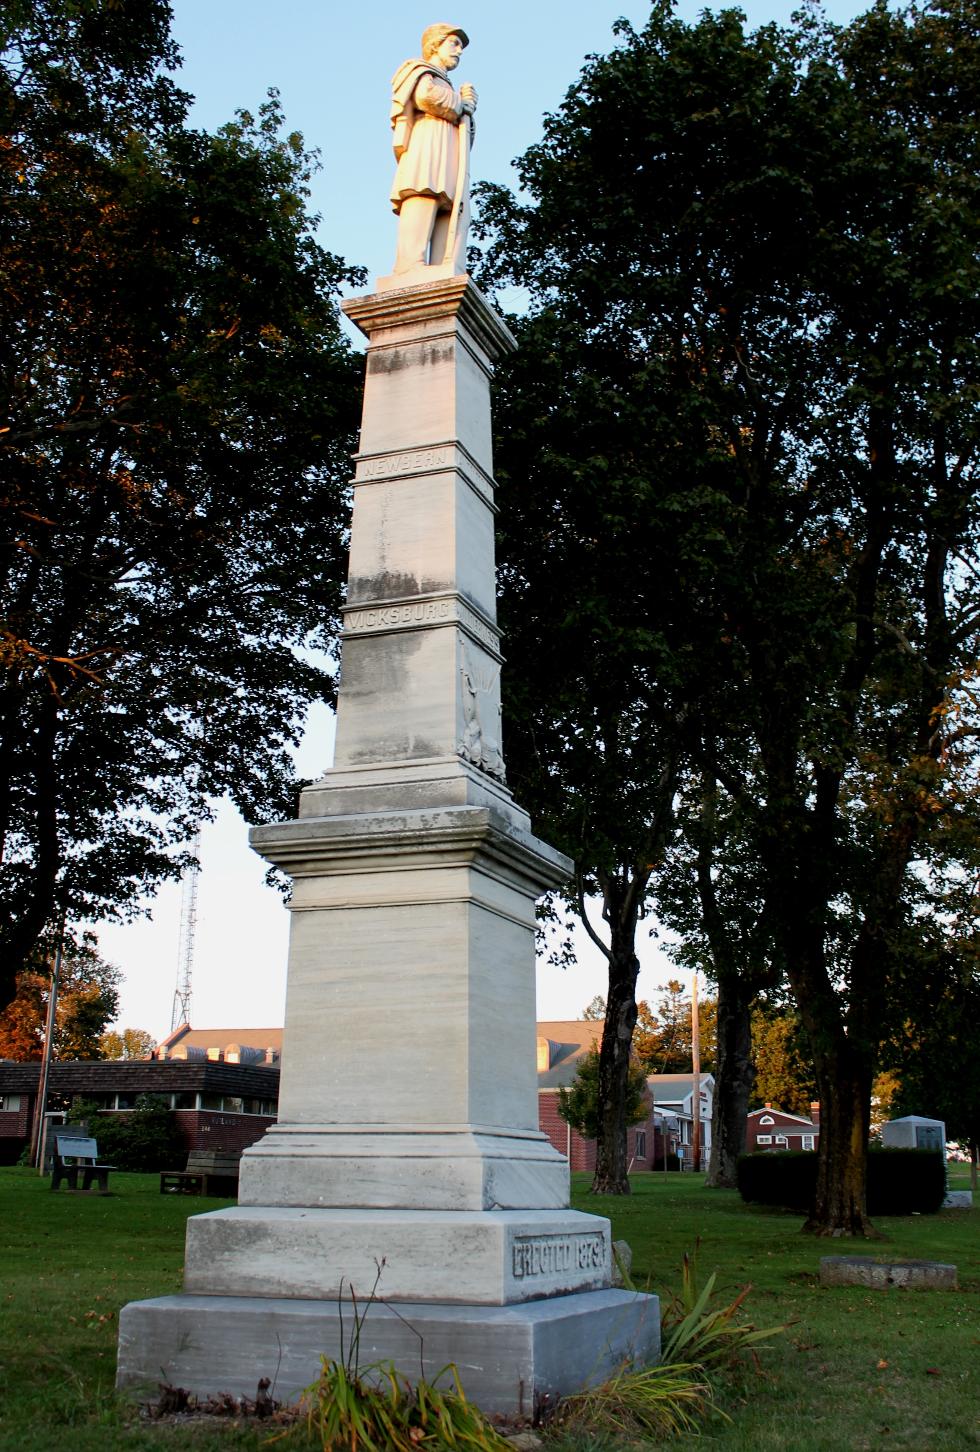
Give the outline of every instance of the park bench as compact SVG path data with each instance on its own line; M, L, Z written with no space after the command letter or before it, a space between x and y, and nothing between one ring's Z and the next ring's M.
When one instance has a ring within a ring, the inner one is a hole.
M160 1177L160 1192L223 1197L236 1197L238 1192L240 1152L228 1151L197 1150L189 1153L184 1171L162 1171Z
M73 1192L78 1189L79 1171L82 1176L82 1190L87 1191L91 1190L93 1179L97 1182L99 1194L108 1194L108 1174L115 1166L98 1162L97 1141L93 1138L56 1135L51 1190L57 1190L64 1181Z

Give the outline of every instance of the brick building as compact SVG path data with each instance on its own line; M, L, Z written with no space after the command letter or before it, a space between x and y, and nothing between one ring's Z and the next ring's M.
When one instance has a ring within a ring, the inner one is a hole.
M241 1150L258 1140L276 1116L283 1031L281 1027L193 1029L185 1023L160 1043L148 1060L54 1062L50 1070L48 1112L67 1109L74 1098L95 1102L105 1111L124 1113L132 1109L139 1094L154 1094L170 1100L188 1150L206 1148ZM540 1127L574 1170L594 1171L596 1144L573 1131L558 1115L558 1088L571 1086L582 1057L598 1044L603 1024L591 1021L545 1021L538 1023L537 1052ZM691 1144L693 1082L690 1075L655 1075L648 1078L648 1113L644 1120L628 1130L628 1158L633 1170L650 1169L667 1154L682 1153ZM30 1138L41 1065L0 1060L0 1164L15 1161ZM705 1075L701 1087L702 1145L709 1149L712 1077Z
M586 1139L564 1122L558 1113L559 1089L571 1087L582 1058L598 1045L603 1026L601 1021L540 1021L537 1026L537 1050L539 1126L558 1150L568 1158L572 1170L595 1171L596 1145L594 1140ZM648 1078L648 1114L644 1120L627 1130L627 1156L632 1170L649 1170L658 1161L662 1164L665 1141L668 1155L675 1153L682 1128L670 1110L654 1106L655 1082L661 1075Z
M132 1109L138 1096L150 1093L170 1101L187 1150L206 1148L240 1151L256 1141L276 1119L279 1079L279 1066L200 1059L53 1062L49 1070L48 1113L66 1110L74 1099L95 1102L103 1110L124 1113ZM30 1140L40 1077L40 1063L0 1061L0 1163L14 1163Z

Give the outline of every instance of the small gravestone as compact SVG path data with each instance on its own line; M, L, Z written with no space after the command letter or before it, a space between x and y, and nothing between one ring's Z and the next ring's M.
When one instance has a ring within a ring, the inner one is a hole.
M973 1204L973 1196L970 1190L948 1190L944 1199L942 1209L971 1209Z
M887 1262L860 1256L830 1256L820 1258L820 1283L826 1286L856 1285L868 1288L886 1290L893 1287L908 1289L957 1289L957 1267L951 1264L919 1260Z

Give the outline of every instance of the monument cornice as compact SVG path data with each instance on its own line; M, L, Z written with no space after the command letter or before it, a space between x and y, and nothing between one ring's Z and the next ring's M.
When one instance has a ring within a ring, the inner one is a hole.
M511 874L534 881L538 894L560 885L572 875L574 865L566 856L529 833L515 832L502 814L488 807L463 807L343 816L307 817L291 822L252 828L249 843L265 858L295 877L357 870L375 872L398 867L410 870L433 865L494 865Z
M445 318L457 319L493 361L517 350L516 339L469 276L465 274L424 282L347 299L341 305L343 311L370 340L379 332L398 329L404 331L415 328L420 324Z

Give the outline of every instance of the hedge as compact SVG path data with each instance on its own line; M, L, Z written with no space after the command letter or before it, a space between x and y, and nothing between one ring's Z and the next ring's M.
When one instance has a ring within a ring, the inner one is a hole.
M867 1188L868 1213L873 1216L904 1215L915 1213L935 1213L941 1207L946 1191L945 1165L942 1154L931 1150L874 1147L869 1150ZM744 1201L772 1205L804 1213L809 1212L815 1189L817 1154L805 1151L744 1154L738 1160L737 1185Z

